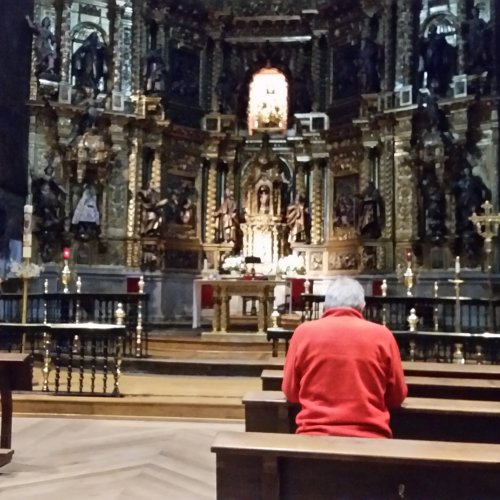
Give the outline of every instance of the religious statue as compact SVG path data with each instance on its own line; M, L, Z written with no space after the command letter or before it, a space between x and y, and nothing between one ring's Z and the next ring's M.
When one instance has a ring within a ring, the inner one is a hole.
M151 49L146 58L143 70L144 84L144 89L145 93L150 95L161 94L165 92L167 83L167 67L163 57L161 48Z
M37 75L44 78L54 79L55 75L56 45L56 40L55 36L51 30L51 22L49 17L44 17L40 24L32 21L30 17L26 15L26 20L30 28L36 37Z
M141 202L141 219L140 236L159 236L160 234L163 221L163 211L168 202L167 198L161 199L160 194L151 184L148 184L147 188L138 191L138 196Z
M181 207L180 212L180 222L185 225L194 226L196 221L196 216L195 218L196 211L196 207L192 200L191 196L187 196L184 201Z
M360 194L361 201L360 206L360 213L358 221L358 225L359 231L362 237L370 239L376 239L380 237L385 223L385 204L380 192L376 187L373 181L369 181L367 186Z
M359 86L362 93L371 93L378 92L380 88L379 76L377 68L379 55L379 49L369 26L366 26L363 30L363 37L359 48L358 63L359 67L358 76L360 84Z
M429 28L427 38L422 41L422 46L419 66L419 70L422 75L422 86L429 87L432 85L436 87L436 92L441 96L445 96L449 89L449 85L451 78L455 71L456 56L454 47L448 43L444 34L438 33L436 24L432 24Z
M434 243L439 243L445 236L447 231L445 223L446 211L446 200L445 195L436 178L435 174L430 174L422 181L424 221L424 238Z
M267 103L263 102L257 116L258 126L260 128L275 128L280 126L281 120L281 115L280 110L278 106L276 106L272 109L269 108Z
M480 214L483 211L481 205L487 200L491 200L491 191L484 183L480 176L474 175L468 162L464 167L463 171L460 177L457 181L454 187L454 193L456 197L456 214L457 234L461 235L465 231L472 228L472 223L468 218L474 213Z
M75 83L76 87L89 88L93 90L94 96L104 89L106 82L102 80L105 79L108 73L107 57L105 44L100 42L97 32L92 32L75 52L72 56L72 74L75 79Z
M469 73L476 74L480 74L489 70L490 55L489 50L487 26L486 22L480 18L480 12L478 7L474 6L471 10L471 18L466 21L467 35L466 39L467 41L466 62Z
M91 183L86 183L84 185L82 194L75 208L71 222L76 231L76 236L83 241L87 241L93 237L98 236L100 229L100 214L97 203L97 196L96 187Z
M236 242L237 236L237 229L238 223L237 208L233 193L229 190L226 190L225 197L221 205L214 214L214 216L217 220L217 229L216 233L218 242Z
M302 242L306 240L306 218L305 197L303 193L298 193L294 202L287 207L286 216L286 221L289 231L288 239L289 243L298 242Z
M268 186L261 186L258 191L258 214L268 214L270 211L270 191Z

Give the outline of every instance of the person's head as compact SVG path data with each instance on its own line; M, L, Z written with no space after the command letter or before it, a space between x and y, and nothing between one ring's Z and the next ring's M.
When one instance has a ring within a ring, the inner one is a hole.
M350 307L362 312L365 305L365 296L363 288L359 282L349 277L340 277L335 279L328 288L325 297L325 309L340 307Z
M44 17L41 23L41 26L44 28L50 28L51 24L51 21L49 17Z

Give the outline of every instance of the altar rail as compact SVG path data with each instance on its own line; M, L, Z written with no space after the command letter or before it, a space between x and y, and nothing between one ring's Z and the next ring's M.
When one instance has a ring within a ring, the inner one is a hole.
M22 351L31 354L31 373L33 382L38 378L33 376L35 370L42 370L42 381L41 391L65 395L111 396L120 396L119 381L121 371L123 338L126 333L126 327L122 325L91 323L68 323L48 324L32 323L28 324L12 323L0 323L0 348L9 352Z
M27 323L74 323L91 322L112 324L116 322L116 312L118 308L118 304L122 304L125 315L126 334L123 339L124 356L144 357L148 355L148 307L149 295L144 293L30 293L28 297L27 310ZM17 293L0 294L0 322L20 323L22 316L22 295Z
M460 297L459 301L454 297L428 297L406 296L399 297L385 296L365 296L366 305L364 315L366 319L383 324L392 330L403 330L408 329L408 317L413 307L419 320L419 330L433 330L447 332L457 332L466 331L471 333L496 332L500 323L500 298L487 299L483 298ZM325 295L311 294L302 294L303 309L302 314L302 320L316 319L320 317L325 299Z
M468 362L474 362L480 364L484 362L500 363L500 334L480 333L417 331L408 331L394 330L393 332L401 352L402 359L411 361L422 360L427 361L431 360L445 362L453 362L462 364ZM288 350L289 341L293 335L294 330L277 327L267 329L267 340L272 342L272 357L278 357L278 345L280 340L285 341L285 355Z

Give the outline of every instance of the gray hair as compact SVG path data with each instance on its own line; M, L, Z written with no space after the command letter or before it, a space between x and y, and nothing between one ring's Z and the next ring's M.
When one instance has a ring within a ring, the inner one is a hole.
M325 309L336 307L350 307L362 311L365 305L365 296L363 286L357 281L348 277L339 277L330 284L325 295Z

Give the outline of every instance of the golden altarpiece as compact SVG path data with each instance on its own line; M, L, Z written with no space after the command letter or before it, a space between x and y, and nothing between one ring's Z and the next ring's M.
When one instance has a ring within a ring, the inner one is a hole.
M468 218L488 199L498 205L498 123L496 99L498 80L492 41L497 39L495 2L447 1L295 1L37 0L26 27L34 33L30 98L30 177L35 219L34 240L37 259L58 265L62 247L72 247L72 259L96 286L128 274L145 272L156 294L157 320L190 315L191 282L206 260L210 269L219 270L224 257L233 254L258 258L270 270L282 256L294 253L303 257L308 275L322 277L342 273L392 272L410 251L424 269L447 269L457 254L473 269L481 264L482 241Z

